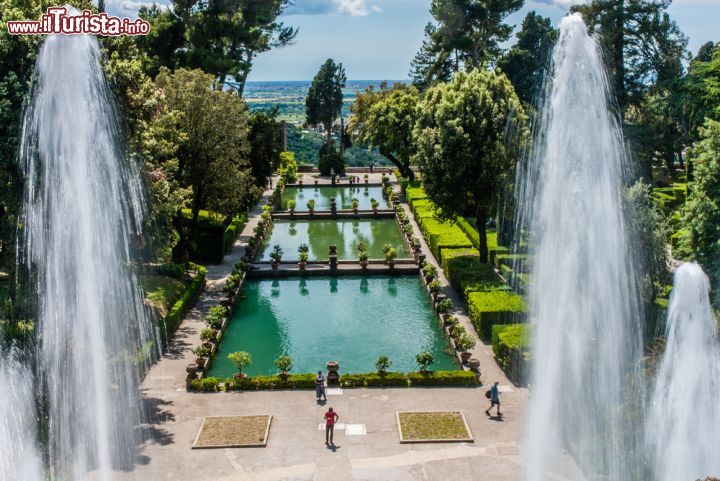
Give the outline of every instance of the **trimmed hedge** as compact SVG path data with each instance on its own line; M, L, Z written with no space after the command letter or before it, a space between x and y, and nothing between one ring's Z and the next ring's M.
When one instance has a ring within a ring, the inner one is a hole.
M247 214L243 213L243 215L235 216L232 221L225 230L223 237L223 254L227 254L231 251L237 236L247 221Z
M407 373L389 372L384 375L377 373L345 374L340 377L340 385L346 388L371 387L401 387L424 386L470 386L477 385L477 379L474 372L458 370L456 371L433 371L425 373L415 372ZM224 381L225 391L242 390L310 389L315 389L315 374L290 374L285 380L278 376L256 376L239 379L229 378ZM221 380L215 377L191 380L191 388L197 391L206 392L219 391Z
M408 387L408 380L406 374L395 372L388 372L383 375L376 373L356 374L345 374L341 376L340 381L341 386L350 388L355 387Z
M509 291L482 291L478 292L470 292L467 296L469 316L478 334L488 340L492 334L492 326L499 324L508 324L524 320L526 308L525 301L521 296Z
M529 326L526 324L511 324L509 325L496 325L492 327L492 345L494 354L498 363L508 376L512 380L516 382L524 382L529 346Z
M474 221L470 221L463 217L458 217L457 224L460 228L466 235L472 243L475 249L479 249L479 234L478 230L474 226Z
M414 372L408 373L407 378L412 386L472 386L478 383L475 373L471 371L433 371L431 372Z
M432 252L438 261L442 262L442 254L441 250L444 248L471 248L472 244L461 230L457 226L445 221L438 220L433 218L422 218L420 224L421 230Z
M409 183L405 189L405 193L406 199L409 203L413 203L418 200L427 199L427 195L424 190L421 186L419 181L412 182L414 183Z
M469 292L499 290L510 290L510 287L501 281L497 274L489 264L481 262L477 251L469 249L442 249L442 267L449 281L454 289L462 294L467 299Z
M197 272L197 274L186 288L178 300L171 308L162 323L167 340L174 331L181 320L187 312L194 304L205 283L206 268L202 266L188 262L188 268Z
M225 380L225 389L229 391L234 390L266 390L289 389L315 389L315 374L289 374L285 379L278 375L272 376L256 376L239 379L230 378Z

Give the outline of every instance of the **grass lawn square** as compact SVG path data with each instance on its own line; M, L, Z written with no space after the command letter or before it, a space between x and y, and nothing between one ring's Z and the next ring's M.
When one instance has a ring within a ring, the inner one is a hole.
M272 415L254 415L252 416L210 416L204 418L200 429L192 446L193 449L199 449L245 447L266 447Z
M472 435L462 412L458 411L440 412L396 412L399 433L401 443L453 442L473 442Z

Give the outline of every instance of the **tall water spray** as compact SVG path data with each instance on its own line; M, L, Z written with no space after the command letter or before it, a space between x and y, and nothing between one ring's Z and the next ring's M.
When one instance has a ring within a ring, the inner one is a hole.
M610 109L611 96L599 46L589 34L581 16L575 13L561 20L559 38L553 54L532 155L528 162L519 201L524 208L522 230L530 235L533 262L529 298L533 331L532 367L528 433L526 441L526 481L546 480L571 456L586 479L632 480L639 465L633 458L636 452L635 430L628 418L632 402L627 396L638 390L630 386L642 345L631 249L628 242L623 214L621 191L626 159L620 128Z
M27 265L37 286L39 337L38 370L47 395L49 474L60 479L82 479L92 470L94 479L109 480L113 468L125 467L134 460L139 412L137 384L145 353L154 336L144 313L143 299L129 267L132 235L140 230L142 198L139 178L116 144L118 126L111 99L101 67L98 42L93 36L50 36L43 44L36 65L36 79L30 104L24 118L21 155L27 181L24 205L24 237Z
M720 351L717 322L712 312L709 297L709 281L699 265L695 263L685 263L676 271L667 320L665 353L659 367L648 420L647 434L652 466L657 481L691 480L720 475L720 442L718 438L720 431Z
M20 361L18 352L11 348L5 357L0 357L0 426L0 481L22 480L27 481L42 481L42 464L36 443L36 437L37 429L35 404L33 394L33 377L29 369Z

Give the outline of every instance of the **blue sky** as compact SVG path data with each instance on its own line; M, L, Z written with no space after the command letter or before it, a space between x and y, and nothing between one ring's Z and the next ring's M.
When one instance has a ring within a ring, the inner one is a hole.
M287 24L301 28L294 45L262 54L257 60L249 81L292 80L306 80L312 78L323 61L330 57L344 64L349 79L406 79L411 61L423 39L423 28L430 19L429 8L430 0L295 0L295 5L288 9L282 19ZM694 53L706 40L720 41L717 28L720 23L720 0L674 0L669 12L689 38L689 47ZM574 0L526 0L523 8L507 20L510 24L519 25L527 12L533 10L552 19L555 25L568 10L568 5ZM131 0L105 0L110 12L124 16L133 16L141 2Z

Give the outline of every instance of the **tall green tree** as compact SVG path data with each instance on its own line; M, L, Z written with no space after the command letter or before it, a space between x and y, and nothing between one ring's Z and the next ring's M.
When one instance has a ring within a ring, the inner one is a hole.
M256 185L264 188L268 179L278 167L280 160L280 154L282 150L281 125L277 118L278 109L277 108L267 111L261 111L253 113L250 118L249 125L250 125L249 134L250 155L249 156L252 172Z
M700 130L701 139L691 150L689 156L693 166L693 179L688 186L689 195L684 209L683 224L685 234L683 238L681 251L689 257L700 262L713 281L714 286L720 279L720 205L718 201L720 197L720 122L715 120L708 120Z
M498 65L513 84L518 97L527 104L532 105L541 89L546 70L549 66L553 47L557 38L557 30L552 27L550 19L531 11L526 16L523 21L521 30L517 33L517 43L498 61Z
M340 119L340 130L339 134L340 144L340 161L342 156L345 145L345 136L344 121L342 117L343 95L342 89L345 88L347 79L342 63L337 63L332 59L328 59L322 65L312 81L306 99L306 121L307 125L315 127L321 126L326 136L326 140L320 153L320 158L333 159L330 163L324 163L323 167L336 164L337 154L332 139L335 122ZM330 172L322 172L326 175Z
M525 0L432 0L430 12L436 24L426 26L426 37L420 51L413 62L411 76L419 86L427 86L447 76L447 70L451 65L452 71L469 70L483 67L499 58L502 51L501 44L509 39L514 26L504 23L505 18L522 7Z
M672 0L590 0L589 2L576 5L570 9L580 12L591 31L598 29L606 51L620 109L624 113L630 105L639 106L645 93L653 86L678 79L682 72L682 63L686 55L687 40L676 23L666 11Z
M239 0L217 1L193 0L173 0L173 12L163 12L155 7L142 10L140 14L150 21L153 27L149 36L141 40L153 54L151 58L158 66L198 68L214 75L220 86L231 87L242 97L249 73L258 55L271 49L292 44L298 32L296 28L288 26L277 20L291 0Z
M502 73L476 69L469 73L459 72L449 84L439 84L427 91L418 108L418 117L414 131L417 147L415 158L423 173L423 182L428 195L442 210L443 216L452 217L458 213L470 210L474 215L480 235L479 249L481 260L487 262L488 252L485 223L497 200L497 190L502 176L506 176L513 171L519 154L518 146L510 144L509 140L518 132L521 139L525 137L526 114L508 78Z
M163 68L156 79L156 84L163 94L162 111L154 120L150 127L165 131L173 131L178 141L173 157L165 160L177 162L176 176L180 185L191 190L190 206L192 214L189 228L180 230L180 241L174 253L175 260L184 259L188 252L188 240L195 237L200 209L214 210L228 217L246 208L252 203L257 192L254 186L248 154L248 114L245 104L234 94L214 88L214 77L201 71L180 69L172 73Z
M380 88L376 90L372 86L368 87L364 93L357 94L355 102L351 108L353 115L350 122L349 128L358 142L377 148L381 154L397 166L403 176L412 180L414 179L414 173L410 167L411 158L414 151L414 139L412 134L415 121L415 115L419 99L419 93L415 87L402 84L396 84L391 88L387 88L387 84L381 84Z
M695 142L699 137L699 128L704 125L706 118L720 120L720 47L714 46L712 50L701 51L691 63L687 74L683 80L680 101L686 134L687 143Z

